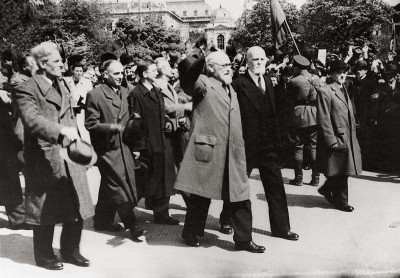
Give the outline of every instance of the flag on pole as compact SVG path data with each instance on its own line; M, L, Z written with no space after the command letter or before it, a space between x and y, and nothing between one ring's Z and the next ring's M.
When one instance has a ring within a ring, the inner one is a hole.
M398 48L397 44L396 35L396 25L394 22L392 25L392 37L390 43L390 51L398 53L397 52Z
M279 48L287 38L287 33L285 27L286 17L278 0L271 0L270 5L271 3L270 11L271 9L271 14L272 34L273 38L275 41L276 48L279 49Z

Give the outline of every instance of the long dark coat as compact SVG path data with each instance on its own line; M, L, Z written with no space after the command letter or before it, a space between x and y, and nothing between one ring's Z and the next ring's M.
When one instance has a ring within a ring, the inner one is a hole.
M11 104L5 104L0 99L0 177L0 205L18 205L22 203L23 197L19 177L19 172L17 160L17 151L22 148L22 145L18 138L14 132L16 121L10 116L12 107Z
M81 218L85 219L93 215L93 206L87 180L86 168L69 164L61 158L59 154L62 138L59 133L63 126L77 127L76 119L71 106L70 90L60 81L60 93L41 75L35 75L17 87L15 96L20 114L24 127L24 145L26 196L26 222L30 224L50 225L76 221L78 207Z
M229 201L236 202L247 200L250 198L249 184L247 174L245 152L242 130L240 110L236 92L230 85L231 98L227 93L223 87L221 82L211 77L201 75L195 84L193 93L194 105L192 117L191 133L189 141L177 178L175 185L176 189L191 193L207 198L220 200L227 197L222 194L224 182L224 173L226 169L229 171Z
M174 185L176 178L176 172L173 151L170 139L164 131L166 123L166 115L164 101L163 97L159 89L155 87L150 91L143 84L138 84L132 91L131 93L138 101L143 119L145 134L146 148L148 157L150 162L149 173L149 181L145 188L145 197L155 197L159 198L169 196L175 194Z
M105 84L101 84L87 94L85 121L85 128L89 131L93 147L98 155L98 160L97 165L101 174L101 183L109 192L109 196L115 205L127 202L132 202L135 206L137 203L137 190L135 181L134 164L133 156L128 146L122 142L122 132L111 133L111 123L120 124L125 127L129 119L128 100L128 92L126 88L120 87L119 92L121 96L120 98L112 88Z
M317 116L319 130L317 148L317 159L321 172L327 176L344 175L348 176L361 174L362 170L362 166L360 149L356 135L356 125L351 100L346 98L337 83L331 83L320 88L317 99L317 107L318 111ZM339 147L345 147L349 150L346 152L333 152L330 147L337 142Z

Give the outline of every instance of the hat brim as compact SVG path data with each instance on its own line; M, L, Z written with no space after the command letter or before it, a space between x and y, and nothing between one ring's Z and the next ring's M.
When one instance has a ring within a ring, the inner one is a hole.
M182 89L186 92L186 91L190 91L191 86L192 87L203 71L205 63L205 58L206 57L202 56L201 57L197 59L185 69L185 71L179 73L179 78ZM182 59L181 63L185 61L183 60ZM178 71L179 69L179 64L178 66Z
M83 164L75 162L70 159L67 151L67 147L64 147L60 149L59 153L60 155L67 163L72 164L76 166L86 167L90 167L94 165L97 161L98 156L94 150L93 146L90 144L92 151L93 154L92 157L91 161L87 164Z

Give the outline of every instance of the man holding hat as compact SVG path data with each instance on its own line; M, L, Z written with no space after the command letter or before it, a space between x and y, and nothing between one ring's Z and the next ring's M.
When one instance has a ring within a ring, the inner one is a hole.
M295 146L294 156L295 166L294 164L295 178L289 183L300 187L303 183L303 164L304 158L303 154L305 150L312 170L312 179L309 185L318 186L319 182L319 174L316 168L316 155L317 133L317 121L316 117L317 111L316 105L317 89L320 85L319 77L310 73L308 69L310 65L310 61L306 58L300 55L293 56L293 71L295 77L291 79L288 92L289 116L288 122L289 128L289 139Z
M90 262L80 254L79 247L83 225L83 220L93 215L93 206L88 185L85 167L75 165L64 160L60 155L60 149L64 146L80 140L77 128L76 119L73 112L70 95L71 91L61 79L64 69L63 63L56 44L49 42L44 42L31 49L31 54L37 62L38 70L32 77L17 87L15 97L24 127L24 147L26 194L26 223L33 225L33 241L35 261L38 266L53 270L59 270L64 267L55 254L52 245L55 225L62 223L64 227L61 234L60 251L63 261L80 266L89 266ZM75 162L84 166L89 166L93 161L93 153L89 150L83 161L79 151L74 157Z
M362 168L360 148L356 136L356 124L353 111L352 103L344 84L346 76L347 66L342 60L336 60L331 63L330 69L331 81L320 88L317 100L317 106L318 110L317 117L319 129L317 153L317 158L320 169L325 175L327 179L323 186L317 190L322 195L339 210L347 212L351 212L355 209L348 204L348 177L361 174Z
M211 199L223 200L230 203L230 213L234 233L235 249L256 253L264 253L265 247L256 245L252 240L252 217L248 178L246 172L246 164L240 112L236 93L231 85L233 74L229 58L223 51L217 51L209 54L206 58L207 76L200 73L204 63L204 59L199 59L189 67L189 77L198 77L193 84L183 83L183 87L187 85L185 92L193 96L193 110L191 132L190 138L175 185L175 189L190 193L187 203L187 212L182 237L187 245L195 247L200 246L197 236L204 236L204 231Z

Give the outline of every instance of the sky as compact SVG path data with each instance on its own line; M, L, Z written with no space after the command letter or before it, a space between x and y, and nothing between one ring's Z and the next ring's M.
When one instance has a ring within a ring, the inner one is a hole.
M238 19L241 15L243 11L244 5L244 0L205 0L213 9L217 9L220 5L229 11L234 19ZM305 0L288 0L286 1L294 4L299 8L307 1ZM384 0L384 2L386 2L390 4L391 5L395 5L399 3L400 3L400 0Z

